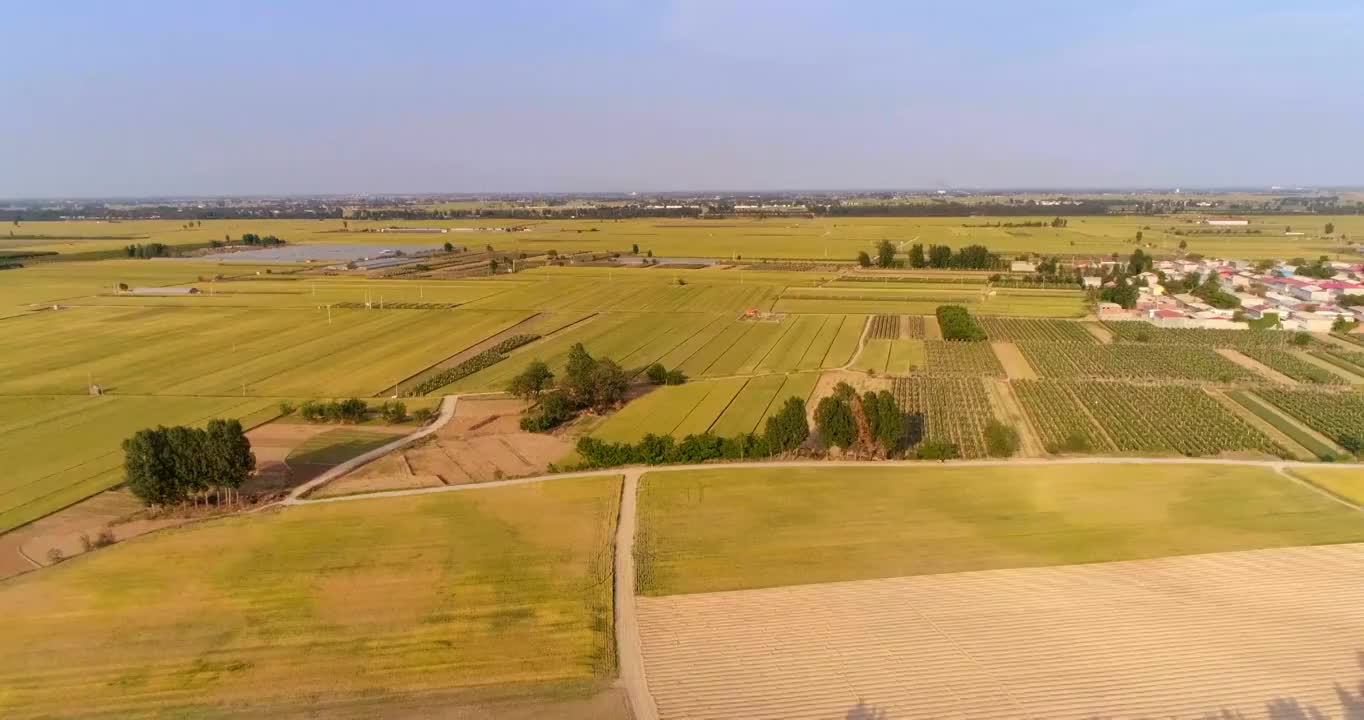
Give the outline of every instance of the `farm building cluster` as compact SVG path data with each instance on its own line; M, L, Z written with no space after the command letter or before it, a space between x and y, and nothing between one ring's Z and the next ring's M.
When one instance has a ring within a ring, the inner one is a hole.
M1325 269L1324 277L1300 274L1298 266L1286 262L1266 263L1227 259L1158 260L1149 271L1133 277L1139 286L1137 304L1128 310L1114 303L1099 303L1098 314L1103 320L1140 320L1164 327L1223 329L1248 329L1247 321L1262 320L1268 315L1277 316L1282 330L1328 332L1338 320L1353 322L1364 321L1364 305L1354 305L1353 297L1364 296L1364 263L1326 262L1312 267ZM1166 286L1172 282L1181 283L1194 275L1203 280L1215 276L1220 291L1240 302L1238 307L1216 307L1190 292L1171 292ZM1104 283L1099 276L1085 276L1085 287L1098 288Z

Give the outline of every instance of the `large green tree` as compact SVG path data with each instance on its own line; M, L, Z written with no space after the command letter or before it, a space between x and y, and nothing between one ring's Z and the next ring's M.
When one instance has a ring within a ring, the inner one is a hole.
M538 399L540 395L552 386L554 379L554 374L546 363L538 359L533 361L519 374L513 378L509 386L509 390L514 396L532 401Z
M881 240L876 246L878 266L882 268L891 268L894 264L894 258L896 253L894 245L888 240Z
M809 437L809 428L805 410L805 402L798 397L793 396L787 399L777 413L768 419L764 433L769 452L774 453L787 452L800 446Z

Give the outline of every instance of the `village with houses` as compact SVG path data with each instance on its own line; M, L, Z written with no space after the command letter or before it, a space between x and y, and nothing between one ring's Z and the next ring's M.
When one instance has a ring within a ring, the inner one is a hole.
M1251 261L1236 259L1204 258L1154 261L1151 269L1131 277L1137 292L1137 301L1130 309L1113 302L1098 302L1097 315L1104 321L1136 320L1172 328L1238 329L1276 327L1288 331L1327 332L1343 323L1355 323L1364 320L1364 263L1321 260L1303 266L1289 261ZM1216 303L1191 291L1202 285L1215 276L1220 293ZM1082 278L1085 289L1100 289L1115 282L1100 275L1087 275ZM1102 273L1121 263L1105 260L1093 267Z

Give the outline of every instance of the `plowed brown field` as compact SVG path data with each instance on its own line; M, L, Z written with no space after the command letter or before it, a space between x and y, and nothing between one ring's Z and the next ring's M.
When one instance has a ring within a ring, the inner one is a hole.
M1137 718L1271 720L1364 717L1364 544L1250 551L1065 567L1001 570L637 599L647 675L662 718L925 718L1133 719Z

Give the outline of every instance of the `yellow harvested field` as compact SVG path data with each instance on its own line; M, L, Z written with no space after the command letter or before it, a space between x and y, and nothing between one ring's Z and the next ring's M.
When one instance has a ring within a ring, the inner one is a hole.
M1358 505L1364 505L1364 470L1359 467L1337 467L1324 466L1320 467L1294 467L1290 472L1340 497Z
M0 717L255 717L472 717L448 706L482 705L507 699L588 700L615 675L611 554L620 487L619 475L461 492L294 507L276 513L244 514L144 536L0 583L0 615L5 621L0 646ZM538 717L561 717L564 713L542 709Z
M1364 544L1251 551L1063 567L1002 570L637 599L646 673L661 718L825 718L923 720L947 718L1018 719L1308 720L1362 717L1360 639L1364 634Z

